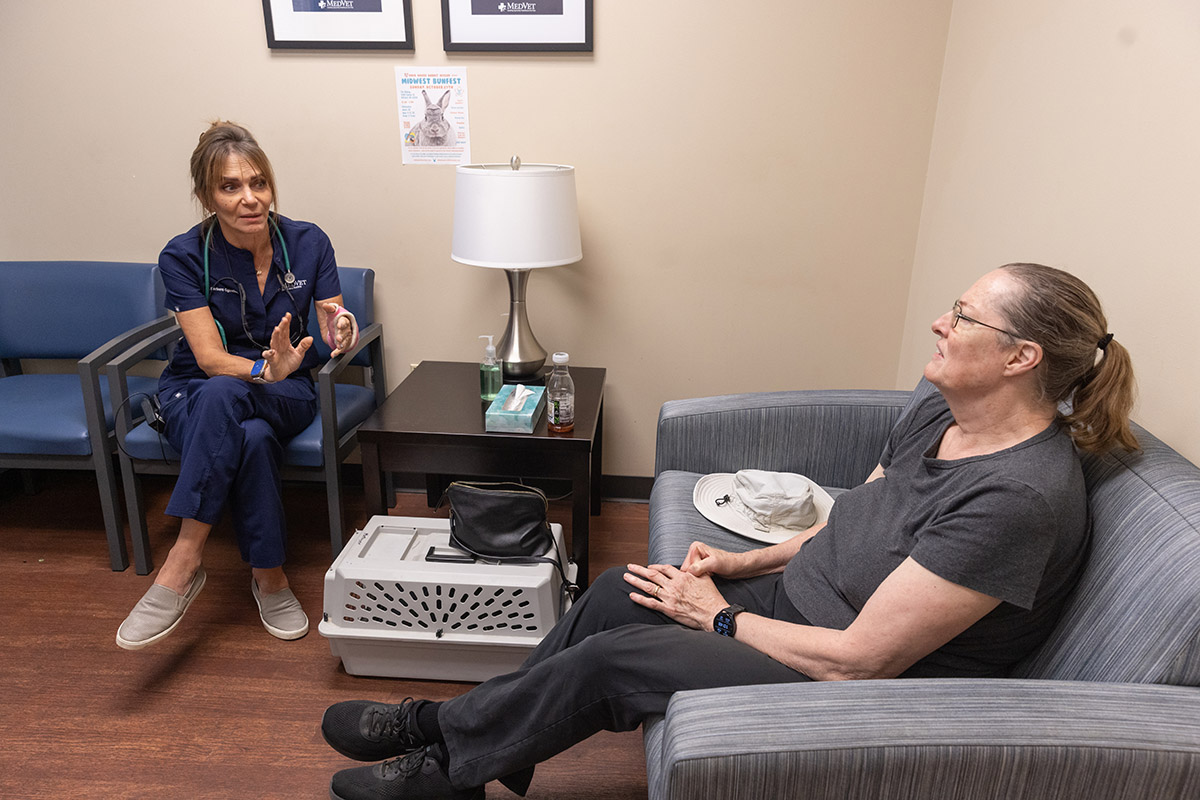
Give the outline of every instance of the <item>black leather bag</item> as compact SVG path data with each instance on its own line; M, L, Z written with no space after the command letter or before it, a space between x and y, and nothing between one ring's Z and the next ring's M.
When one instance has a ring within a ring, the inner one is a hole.
M552 563L562 579L563 592L572 597L579 588L568 580L564 566L559 558L547 516L548 504L546 496L536 488L509 482L490 483L454 481L445 492L450 504L451 545L478 558L513 563Z
M450 504L451 545L485 558L505 558L543 556L553 549L554 542L547 516L549 502L540 490L514 483L476 483L455 481L446 489Z

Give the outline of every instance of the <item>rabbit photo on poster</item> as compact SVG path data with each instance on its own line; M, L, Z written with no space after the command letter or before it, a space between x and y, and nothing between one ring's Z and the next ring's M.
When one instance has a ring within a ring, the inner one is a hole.
M412 134L413 141L417 146L432 147L452 146L458 142L454 127L444 114L450 102L451 94L450 90L445 91L437 103L432 103L426 91L422 90L421 94L425 101L425 110L424 119L414 127Z

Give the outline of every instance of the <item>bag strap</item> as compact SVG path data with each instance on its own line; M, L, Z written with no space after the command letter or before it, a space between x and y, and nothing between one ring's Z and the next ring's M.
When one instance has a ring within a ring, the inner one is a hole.
M451 546L466 552L478 559L485 561L492 561L513 564L532 564L547 563L553 565L559 573L561 580L561 591L573 600L579 591L579 585L570 581L562 564L559 559L545 556L494 556L481 554L463 544L452 531L450 538ZM550 550L557 550L557 546L552 537Z
M481 560L518 564L529 564L548 563L553 565L560 574L562 595L574 600L580 590L579 585L569 580L560 559L543 556L495 556L481 554L464 545L455 535L453 525L454 520L453 507L451 507L451 545ZM544 492L537 488L509 481L503 482L488 482L454 481L446 489L435 507L437 510L448 499L451 487L458 486L479 490L502 490L520 494L534 495L541 498L548 514L549 502ZM548 551L559 551L551 532L549 537L550 545ZM547 533L551 531L547 519L546 524Z

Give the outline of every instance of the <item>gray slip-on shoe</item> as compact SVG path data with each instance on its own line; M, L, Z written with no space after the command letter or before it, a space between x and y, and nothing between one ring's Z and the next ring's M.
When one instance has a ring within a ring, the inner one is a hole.
M182 595L162 585L154 584L139 601L119 628L116 637L117 645L128 650L137 650L155 643L169 635L177 626L206 581L206 574L202 566L196 572L186 592Z
M284 640L294 640L305 636L309 629L309 622L298 600L289 587L267 595L260 594L256 581L252 577L252 593L259 609L261 619L266 630L274 636Z

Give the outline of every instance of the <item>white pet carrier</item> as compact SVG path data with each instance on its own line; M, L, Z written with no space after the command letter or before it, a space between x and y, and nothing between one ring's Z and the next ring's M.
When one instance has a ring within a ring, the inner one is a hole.
M568 606L557 569L552 564L450 563L425 560L431 548L449 548L449 520L374 516L363 530L356 532L326 573L324 585L324 614L318 628L349 674L478 682L518 668ZM565 554L561 525L551 524L560 560ZM575 564L568 565L568 576L574 581Z

